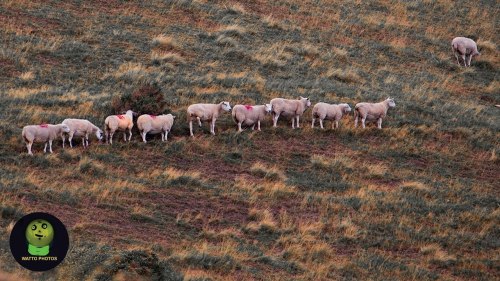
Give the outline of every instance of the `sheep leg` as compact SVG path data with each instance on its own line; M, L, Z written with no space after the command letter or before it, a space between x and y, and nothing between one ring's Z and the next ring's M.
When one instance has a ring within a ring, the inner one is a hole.
M29 155L33 155L31 148L33 143L34 142L28 142L26 146L27 146L28 152Z
M200 128L201 126L202 128L202 123L200 117L197 117L198 123Z
M335 128L338 129L339 127L339 121L335 121Z
M461 56L463 61L464 61L464 66L467 67L466 61L466 57L465 54Z
M129 128L129 136L128 141L130 142L131 141L132 133L132 128Z
M75 133L71 132L70 131L69 136L68 138L71 149L73 146L72 147L72 142L73 134Z
M238 122L238 132L242 132L241 122Z
M163 132L160 133L162 140L163 143L165 140L165 138Z
M315 118L313 117L312 119L311 128L314 128L315 122Z
M323 122L324 121L320 118L319 117L320 127L322 129L324 129Z
M383 128L381 127L382 123L382 118L379 118L377 121L378 130L379 129Z
M468 66L469 67L470 67L471 59L472 59L472 55L469 55L468 58L468 64L467 62Z
M108 133L106 130L104 133L105 141L105 143L108 144L108 137L109 139Z
M46 141L44 148L44 153L46 153L47 143Z
M141 132L141 136L142 138L144 143L147 143L146 138L146 132L144 131Z
M298 114L296 117L297 121L296 122L296 127L299 128L300 128L300 121L299 123L300 119L300 117Z
M112 144L113 134L114 136L114 131L110 131L109 134L109 144Z
M275 113L273 113L273 127L277 127L277 123L279 116L279 114Z
M358 124L358 115L356 110L354 113L355 118L354 123L354 127L357 128Z
M361 119L362 123L362 127L364 130L365 126L366 117L365 117Z
M213 118L211 124L211 134L214 135L215 135L215 124L216 120L217 119Z
M255 128L255 124L253 124L251 128L252 128L252 132Z
M168 135L169 131L165 131L164 135L165 141L168 141Z
M126 132L126 131L123 132L123 137L125 143L127 141Z
M62 141L62 146L64 150L65 147L65 137L63 132L61 135Z
M260 120L258 120L257 123L257 130L260 131L261 131L260 122ZM253 131L253 126L252 129Z
M52 140L49 140L49 149L50 153L53 153L52 148Z
M456 58L457 62L457 63L460 67L459 57L458 54L454 51L454 54Z
M292 120L292 129L295 129L295 117L293 117Z
M194 137L193 132L193 127L192 120L189 121L190 135L192 137Z

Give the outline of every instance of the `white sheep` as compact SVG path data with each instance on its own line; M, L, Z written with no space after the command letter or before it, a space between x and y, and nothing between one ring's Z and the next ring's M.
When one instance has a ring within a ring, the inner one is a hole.
M72 141L73 137L82 137L82 144L84 148L89 146L88 145L89 134L95 134L98 140L102 140L103 131L89 121L84 119L66 119L61 123L67 125L70 129L68 136L70 147L72 147ZM62 134L63 149L65 146L65 134Z
M389 98L381 102L377 103L368 103L364 102L356 104L354 111L355 123L355 127L357 127L358 121L358 117L360 117L362 122L362 127L365 128L365 120L372 121L377 120L377 127L381 130L382 120L387 114L388 109L395 107L395 103L393 99Z
M109 116L105 119L105 123L104 130L106 138L106 143L112 144L112 140L113 136L116 131L123 131L124 142L127 142L126 131L128 128L129 134L128 142L130 141L132 136L133 120L133 116L137 114L132 111L133 110L128 110L125 114L119 115L113 115Z
M343 115L349 112L351 112L351 108L348 104L344 103L338 104L330 104L321 102L316 104L315 104L312 110L312 123L311 128L314 128L315 123L315 119L318 118L319 120L321 129L323 129L323 120L332 120L332 129L339 127L339 122Z
M247 126L252 126L253 131L257 122L257 130L261 132L260 123L264 119L266 114L270 113L272 109L271 104L266 104L264 105L235 105L232 110L232 115L233 119L238 125L238 131L241 132L242 130L241 126L243 124Z
M43 124L39 125L30 125L23 127L22 136L27 146L28 151L29 155L33 155L31 148L34 142L45 142L44 153L46 153L47 145L49 143L49 149L50 153L53 153L52 148L52 141L60 136L64 133L68 133L71 129L65 124L59 124L55 125L49 124Z
M224 101L218 104L194 104L190 105L187 109L187 117L189 122L190 134L191 137L194 137L193 132L193 128L192 123L194 119L197 119L200 127L202 126L201 121L211 121L210 130L211 134L215 136L215 123L220 114L224 112L224 111L228 112L232 109L228 101Z
M272 111L271 112L273 116L273 127L277 127L277 122L280 115L286 118L292 118L292 128L295 128L295 120L297 124L297 128L300 127L299 123L300 117L304 112L311 104L309 98L300 97L299 99L295 100L290 99L276 98L272 99L270 103L272 107Z
M146 143L146 134L150 133L151 134L156 134L160 133L163 141L167 141L168 135L173 125L175 117L171 114L166 114L156 116L148 114L144 114L139 116L137 120L137 126L141 134L144 143Z
M480 52L478 50L477 45L475 41L469 38L463 37L457 37L452 40L451 45L453 53L457 60L457 62L460 66L459 58L459 54L464 62L465 67L470 67L470 64L472 57L476 56L480 56ZM467 61L466 59L467 56Z

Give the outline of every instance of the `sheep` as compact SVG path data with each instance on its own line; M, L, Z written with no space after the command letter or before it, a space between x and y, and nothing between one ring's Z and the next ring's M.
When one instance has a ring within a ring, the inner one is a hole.
M116 131L123 131L124 142L127 142L126 131L128 128L129 134L128 142L130 141L132 136L132 129L134 125L133 122L133 117L137 114L131 110L128 110L125 114L121 115L114 115L108 116L105 120L104 130L106 138L106 143L112 144L112 140L113 136Z
M162 141L167 141L168 134L170 131L173 125L175 117L171 114L165 114L156 116L154 115L144 114L139 116L137 120L137 126L139 130L142 137L144 143L147 143L146 138L146 133L155 134L161 133Z
M299 123L300 117L304 112L311 104L309 98L299 97L299 99L295 100L279 98L275 98L270 101L272 108L271 112L273 116L273 127L277 127L277 122L280 115L284 117L292 117L292 128L295 128L295 119L297 124L297 128L300 127Z
M215 123L220 114L224 112L224 111L228 112L232 109L228 101L224 101L217 104L194 104L190 105L187 109L187 115L189 123L190 132L190 136L194 138L193 132L193 128L192 123L194 119L197 119L200 127L202 126L201 121L206 121L210 120L211 122L210 131L212 135L215 135Z
M452 51L455 56L457 60L457 62L460 66L459 58L458 54L459 55L461 56L465 67L470 67L470 64L472 57L481 55L479 51L478 50L477 45L472 39L464 37L457 37L453 39L451 43ZM467 55L468 59L466 60Z
M264 118L266 114L270 113L272 109L271 104L266 104L264 105L236 105L233 107L232 114L233 119L238 125L238 132L242 132L242 124L249 126L251 125L253 131L255 127L255 123L257 123L257 130L261 132L260 123Z
M44 153L46 153L47 143L49 144L49 149L50 153L53 153L52 148L52 141L64 133L70 133L70 128L65 124L58 124L54 125L50 124L43 124L39 125L28 125L23 128L22 132L22 136L26 144L28 151L28 155L33 155L31 148L34 142L45 142Z
M61 123L66 125L70 128L69 137L69 143L72 148L72 140L74 136L78 137L82 137L82 144L84 148L89 146L88 145L89 134L94 133L99 141L101 141L103 137L103 131L89 121L84 119L66 119ZM65 148L65 134L62 134L62 140L63 148Z
M393 99L389 98L381 102L377 103L368 103L364 102L356 104L354 111L355 123L355 127L357 127L358 121L358 117L360 117L362 122L362 127L365 128L365 121L368 120L370 121L377 120L377 127L381 130L382 120L386 115L389 108L395 107L395 103Z
M323 129L323 120L332 120L332 129L339 127L339 122L345 113L351 112L351 108L348 104L344 103L338 104L330 104L321 102L314 105L312 112L312 123L311 128L314 128L315 122L315 118L319 119L321 129Z

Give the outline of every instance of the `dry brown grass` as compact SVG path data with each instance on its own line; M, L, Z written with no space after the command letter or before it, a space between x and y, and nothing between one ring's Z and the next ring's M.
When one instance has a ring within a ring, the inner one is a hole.
M338 80L343 81L350 83L359 83L361 82L361 78L355 69L350 68L348 69L331 68L326 72L325 76L329 78L333 78Z
M181 64L185 64L186 60L180 55L176 53L172 52L159 52L153 51L151 54L151 60L156 63L164 63Z

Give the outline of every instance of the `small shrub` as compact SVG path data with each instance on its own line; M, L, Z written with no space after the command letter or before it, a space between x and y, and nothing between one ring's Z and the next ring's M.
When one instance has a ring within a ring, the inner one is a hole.
M232 152L230 153L226 153L224 157L224 160L229 163L234 163L232 164L240 163L242 160L242 154L238 152Z
M182 280L182 275L174 270L171 266L165 262L159 260L156 254L147 252L142 250L133 250L124 252L121 255L110 258L108 263L103 267L103 272L96 276L95 280L103 281L108 280L115 280L119 273L124 271L128 273L132 280L140 276L148 279L149 280Z
M166 109L166 102L165 97L161 91L157 86L151 85L145 85L140 88L131 94L125 94L120 97L115 96L112 101L112 107L115 113L121 113L127 110L131 109L139 113L158 114L162 114Z

